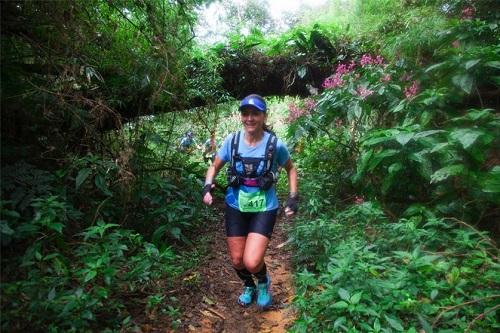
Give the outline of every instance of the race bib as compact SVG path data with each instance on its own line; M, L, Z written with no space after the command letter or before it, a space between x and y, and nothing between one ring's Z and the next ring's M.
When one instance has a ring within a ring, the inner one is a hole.
M239 191L239 199L238 197L239 210L242 212L262 212L266 210L266 199L265 192L261 190L249 193Z

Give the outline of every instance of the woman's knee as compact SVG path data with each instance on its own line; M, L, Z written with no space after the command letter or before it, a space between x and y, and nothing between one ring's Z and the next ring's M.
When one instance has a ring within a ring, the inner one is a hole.
M237 255L231 255L231 260L233 267L235 267L237 269L241 269L245 268L244 262L243 260L243 256Z
M245 267L248 271L252 273L256 273L259 272L262 267L262 262L264 261L260 258L250 257L252 258L244 258L243 261Z

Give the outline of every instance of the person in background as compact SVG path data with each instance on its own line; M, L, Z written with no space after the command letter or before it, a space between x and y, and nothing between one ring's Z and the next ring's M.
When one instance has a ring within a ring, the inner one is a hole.
M208 164L213 163L216 153L216 145L215 138L209 138L205 141L204 145L203 158L204 162Z
M181 137L179 146L179 150L183 152L189 152L193 150L193 148L195 145L194 135L192 131L190 130L189 130Z
M228 249L233 267L244 285L243 291L236 301L243 306L249 306L255 300L259 308L266 309L272 304L271 279L264 258L275 225L279 204L275 187L279 166L286 170L288 178L289 194L284 213L290 217L296 213L298 208L297 172L291 160L287 147L266 125L267 115L266 101L259 95L252 94L242 100L239 107L242 126L241 130L226 137L222 146L218 151L213 164L207 169L205 184L202 194L205 205L212 205L214 199L210 191L215 187L214 180L224 165L228 163L228 186L225 198L225 223Z

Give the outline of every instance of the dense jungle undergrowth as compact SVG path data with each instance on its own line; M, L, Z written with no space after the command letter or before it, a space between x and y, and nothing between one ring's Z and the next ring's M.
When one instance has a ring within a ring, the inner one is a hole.
M271 125L286 142L300 173L300 215L284 226L293 263L296 320L287 329L292 332L499 332L500 274L499 260L500 218L500 42L499 14L496 1L440 0L327 1L324 7L281 34L273 34L256 25L246 33L237 26L224 42L207 47L198 44L193 33L202 0L92 1L10 1L1 3L1 252L1 330L7 332L125 332L182 330L186 316L175 290L200 290L206 281L196 272L209 257L214 236L209 226L220 222L219 212L202 206L200 196L208 153L238 127L237 99L251 91L267 96ZM195 133L191 150L183 151L178 142L188 130ZM283 179L277 184L281 196L286 196L286 185ZM221 198L226 179L220 174L218 194Z

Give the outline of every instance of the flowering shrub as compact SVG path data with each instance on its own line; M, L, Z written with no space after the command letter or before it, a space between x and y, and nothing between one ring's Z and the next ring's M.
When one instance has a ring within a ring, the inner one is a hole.
M315 107L316 103L313 99L309 98L302 101L303 106L299 106L294 103L292 103L288 105L289 110L289 114L287 120L287 122L291 123L298 119L299 118L305 115L310 114Z
M462 14L461 17L463 20L469 20L474 18L476 10L472 7L468 6L463 9L461 13Z
M411 99L411 98L415 97L419 89L419 85L417 81L413 81L413 82L411 85L404 88L404 94L407 99Z
M391 81L392 77L391 78L391 74L385 74L381 77L380 81L383 82L387 82Z
M498 249L485 232L479 232L470 225L497 226L500 187L498 181L500 174L496 149L500 144L500 125L498 121L498 98L489 98L497 92L499 85L498 36L500 30L496 22L485 22L469 4L473 1L448 1L439 9L446 12L447 25L433 31L434 40L428 44L424 28L410 28L396 37L401 38L417 52L398 52L394 62L372 51L348 63L337 64L332 75L325 80L314 113L300 119L294 138L304 133L308 143L299 157L294 156L303 171L302 186L307 217L296 222L292 235L297 261L297 295L294 302L300 312L292 332L497 332L500 327L498 320ZM418 22L424 27L431 21L425 17ZM480 13L484 4L473 3Z
M360 62L361 66L366 67L364 66L373 65L382 65L384 64L384 60L382 56L380 55L373 57L369 54L364 54L361 59Z
M372 90L370 90L360 85L356 90L356 92L361 99L364 99L369 96L373 94L375 92Z
M348 65L344 64L339 64L336 69L334 74L330 77L326 78L322 85L323 88L328 89L332 89L343 85L344 81L342 79L343 76L351 72L352 72L355 67L356 66L354 61L351 61Z

